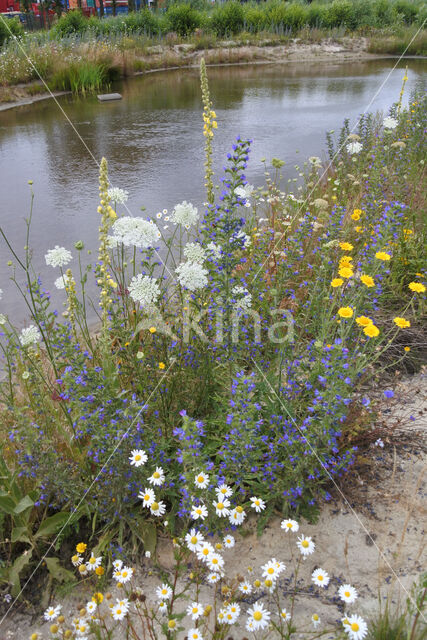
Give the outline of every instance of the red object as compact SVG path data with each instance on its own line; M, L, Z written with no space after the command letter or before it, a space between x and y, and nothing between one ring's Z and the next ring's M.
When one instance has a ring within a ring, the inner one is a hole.
M7 13L13 11L20 11L20 9L19 2L15 2L12 0L0 0L0 13Z

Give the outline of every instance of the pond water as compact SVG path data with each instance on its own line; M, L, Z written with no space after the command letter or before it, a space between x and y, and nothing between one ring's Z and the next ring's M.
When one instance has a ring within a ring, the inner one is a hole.
M97 228L98 168L94 158L108 157L111 183L129 191L128 207L133 215L140 215L142 205L150 216L185 199L199 206L203 199L203 143L198 70L192 69L149 74L113 87L124 95L122 101L98 103L96 96L78 100L66 95L59 99L60 108L51 100L0 113L0 224L21 256L25 242L24 218L28 216L30 200L28 180L32 178L35 197L31 237L36 271L41 273L45 287L50 290L58 273L44 264L44 252L56 244L72 249L76 240L84 240L86 247L97 248ZM334 129L338 132L345 117L353 124L364 111L387 110L398 97L406 63L409 67L406 99L418 81L425 81L426 60L401 61L393 71L395 60L386 59L361 63L341 64L283 64L209 68L211 96L218 118L218 130L215 140L214 164L217 177L235 135L251 138L253 143L247 177L252 183L261 184L264 170L260 159L278 157L286 161L285 173L288 178L296 175L294 165L313 155L325 156L325 131ZM9 281L8 255L4 242L0 239L0 288L4 291L1 311L7 312L17 325L25 323L26 311ZM74 127L67 121L64 111Z

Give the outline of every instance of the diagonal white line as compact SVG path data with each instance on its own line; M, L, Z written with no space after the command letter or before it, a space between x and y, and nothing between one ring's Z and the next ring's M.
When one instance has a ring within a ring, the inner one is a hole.
M400 56L382 83L373 96L362 114L352 127L351 132L355 130L363 117L369 110L374 101L385 85L410 46L422 29L427 21L427 19L425 19ZM298 209L295 217L299 215L302 209L310 198L316 188L327 173L336 158L344 147L344 143L338 149L320 176L303 202ZM281 240L280 238L273 246L272 250L267 257L262 263L258 270L252 279L252 284L259 275L266 263L270 260L271 256L280 244Z
M19 40L12 32L9 25L8 26L7 21L0 13L0 18L30 65L40 80L62 114L80 141L91 158L99 169L100 164L70 118L57 99L57 98L51 90L27 53ZM156 248L155 251L160 261L172 279L176 281L175 277L164 262ZM132 213L125 203L123 205L127 212L132 217L134 217Z
M252 359L253 363L267 384L270 390L278 399L282 407L286 412L294 425L318 461L340 495L347 507L363 529L377 550L380 556L387 566L418 612L425 622L427 622L422 612L418 609L417 604L413 599L410 594L402 583L384 554L378 546L359 516L352 507L350 503L343 492L337 484L332 476L324 464L317 452L313 447L290 413L280 397L270 383L261 369L253 358Z
M3 616L0 620L0 627L31 580L40 567L44 560L55 544L64 529L73 517L74 514L82 504L108 463L114 455L123 440L128 434L141 414L145 406L150 400L161 384L173 365L175 361L172 361L167 369L162 376L154 389L149 396L143 407L139 410L126 431L122 436L105 462L75 508L72 513L64 524L31 574Z

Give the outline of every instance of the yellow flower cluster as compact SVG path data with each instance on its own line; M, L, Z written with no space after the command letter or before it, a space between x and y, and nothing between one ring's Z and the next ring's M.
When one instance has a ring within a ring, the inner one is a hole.
M100 299L99 305L102 310L102 321L104 332L106 329L106 325L108 317L108 310L112 304L112 300L110 297L111 288L117 287L109 272L110 262L110 258L108 250L108 232L111 225L117 215L109 203L108 190L109 186L108 175L108 167L106 159L102 158L100 166L99 184L100 200L100 205L97 209L101 216L101 221L99 229L99 241L100 241L98 258L99 262L98 272L98 279L97 281L101 288Z

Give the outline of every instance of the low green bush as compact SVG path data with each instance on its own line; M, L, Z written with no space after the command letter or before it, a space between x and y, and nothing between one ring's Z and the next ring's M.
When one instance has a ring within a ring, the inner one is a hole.
M1 46L10 39L14 36L18 37L23 35L24 31L21 23L16 17L12 19L8 19L6 20L0 19L0 46Z
M184 37L193 33L196 29L201 27L202 21L200 13L188 4L178 4L176 5L172 5L168 10L166 16L169 28L169 31L175 32L179 35Z
M226 36L237 33L243 29L244 23L244 11L241 5L236 2L231 1L215 8L212 14L211 26L216 35L221 36Z
M83 34L89 27L90 22L87 20L80 10L74 10L68 12L61 17L51 30L56 36L63 37L75 34Z

